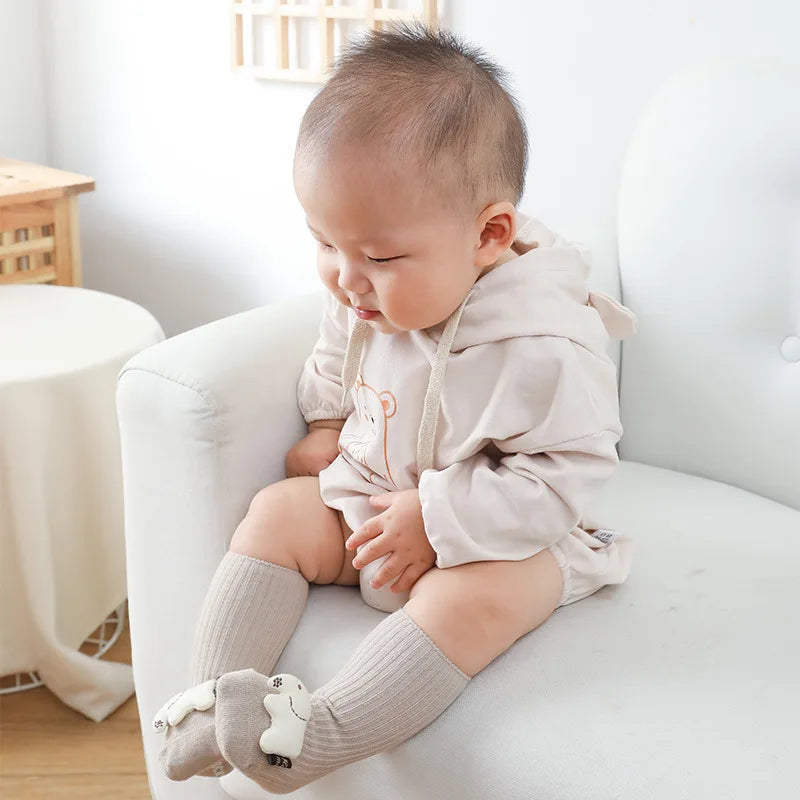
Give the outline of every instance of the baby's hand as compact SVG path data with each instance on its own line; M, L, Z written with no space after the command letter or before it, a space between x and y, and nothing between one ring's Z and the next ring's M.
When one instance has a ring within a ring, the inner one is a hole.
M332 463L339 456L338 442L341 431L329 428L315 428L310 431L308 435L290 449L286 456L285 465L287 478L302 476L318 476L320 472Z
M436 554L429 541L425 529L418 489L383 494L369 497L372 507L387 509L380 514L370 519L349 537L345 544L348 550L355 549L364 543L370 541L353 560L354 568L359 569L379 558L391 553L370 582L372 588L379 589L395 577L400 576L391 587L391 591L397 593L409 590L419 578L435 564Z

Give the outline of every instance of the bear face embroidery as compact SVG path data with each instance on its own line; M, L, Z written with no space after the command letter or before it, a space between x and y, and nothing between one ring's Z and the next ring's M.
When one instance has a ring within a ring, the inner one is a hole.
M358 434L353 433L343 434L340 438L340 451L342 446L358 461L373 472L370 476L370 482L375 483L374 478L381 477L396 485L391 473L388 457L388 421L397 413L397 400L390 391L379 391L364 382L362 376L358 374L354 388L356 396L355 410L362 425ZM367 450L377 441L382 449L382 460L381 469L386 473L375 472L373 467L367 463Z

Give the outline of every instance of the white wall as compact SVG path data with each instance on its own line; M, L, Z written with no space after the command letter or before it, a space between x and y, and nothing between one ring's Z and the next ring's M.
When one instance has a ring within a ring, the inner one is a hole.
M51 165L95 177L96 192L81 197L84 286L129 297L155 313L168 335L286 296L317 288L313 245L291 186L291 164L296 128L315 87L256 81L231 73L229 0L102 0L42 0ZM449 1L442 22L480 45L513 73L530 127L532 158L523 210L591 248L595 259L593 287L616 294L616 197L622 160L635 121L661 80L690 61L744 54L797 59L800 5L793 0L674 0L655 2L628 0ZM21 158L41 152L43 113L35 108L22 116L22 129L0 139L4 154ZM25 80L35 82L35 14L13 11L24 18L15 57L30 61ZM25 4L6 0L8 10Z
M594 254L596 287L606 291L616 268L616 202L622 163L633 129L649 98L668 76L693 61L744 56L775 57L799 61L800 4L795 0L554 0L530 2L507 0L491 4L469 0L451 3L453 28L467 33L480 32L480 42L516 75L531 132L532 160L524 204L548 224L571 238L586 242ZM494 19L490 9L519 9L521 24L508 26Z
M40 3L36 0L0 0L0 157L10 157L37 162L45 161L49 157L47 137L48 131L40 18Z

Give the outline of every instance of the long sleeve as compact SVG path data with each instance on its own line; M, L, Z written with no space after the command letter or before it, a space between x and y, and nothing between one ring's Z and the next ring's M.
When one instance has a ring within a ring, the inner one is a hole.
M298 384L298 404L305 421L309 423L324 419L346 419L355 408L349 393L343 407L342 402L343 387L341 377L342 368L348 340L348 328L347 309L327 291L324 313L320 326L319 337L305 363Z
M540 337L527 345L525 359L511 358L505 361L516 368L500 370L490 396L478 397L483 408L472 452L442 469L425 470L419 478L419 491L426 532L437 555L437 566L444 568L481 560L520 560L530 557L565 536L579 523L589 503L613 474L619 461L615 446L621 435L613 366L566 341Z
M443 568L480 560L523 560L546 548L570 532L580 520L588 503L613 473L618 463L618 457L614 446L619 438L616 433L606 430L596 434L550 446L545 452L508 454L495 463L484 451L440 471L428 470L422 474L419 486L426 532L437 555L436 566Z

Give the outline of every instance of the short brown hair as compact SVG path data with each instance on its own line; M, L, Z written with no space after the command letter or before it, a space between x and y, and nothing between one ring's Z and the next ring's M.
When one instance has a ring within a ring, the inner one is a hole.
M408 158L453 205L486 203L509 199L516 207L523 194L528 155L527 131L521 109L510 91L508 73L488 58L483 51L445 30L434 30L421 23L400 23L385 31L371 31L345 45L329 77L304 114L298 135L295 159L301 154L309 158L324 157L337 145L363 142L367 149L375 145L391 148L392 158Z

